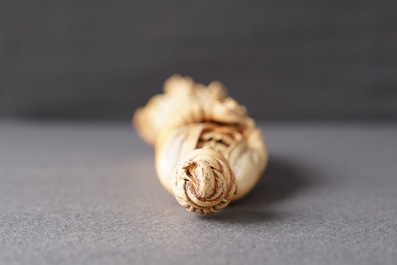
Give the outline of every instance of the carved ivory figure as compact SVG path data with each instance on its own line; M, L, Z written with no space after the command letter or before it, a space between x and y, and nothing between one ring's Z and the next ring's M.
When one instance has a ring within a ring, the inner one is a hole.
M179 203L189 211L201 214L212 214L226 207L230 202L238 200L247 194L257 183L267 163L268 155L261 131L255 126L255 122L247 116L246 109L228 96L225 88L218 82L213 82L207 86L196 83L190 78L174 75L167 80L164 85L164 94L156 95L148 102L146 106L137 110L133 118L133 123L139 135L147 142L155 147L155 161L157 174L163 186L173 195Z

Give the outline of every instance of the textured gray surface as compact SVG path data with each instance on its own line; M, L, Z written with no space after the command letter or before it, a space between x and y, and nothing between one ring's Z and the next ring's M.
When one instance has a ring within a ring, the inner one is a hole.
M397 125L297 124L271 124L264 126L271 155L270 164L261 182L250 195L215 216L201 217L187 212L177 204L173 197L166 193L157 181L153 165L153 152L132 131L128 124L60 124L2 121L0 125L0 264L187 264L397 264Z

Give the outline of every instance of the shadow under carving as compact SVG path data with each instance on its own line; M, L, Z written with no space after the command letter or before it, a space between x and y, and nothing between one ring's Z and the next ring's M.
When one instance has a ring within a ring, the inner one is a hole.
M225 221L235 223L240 223L245 222L250 223L275 221L280 219L276 211L272 209L275 204L291 199L308 187L313 184L314 179L307 174L302 166L292 161L275 156L271 156L269 160L267 168L256 187L245 197L238 201L230 204L227 208L212 216L204 216L203 219Z

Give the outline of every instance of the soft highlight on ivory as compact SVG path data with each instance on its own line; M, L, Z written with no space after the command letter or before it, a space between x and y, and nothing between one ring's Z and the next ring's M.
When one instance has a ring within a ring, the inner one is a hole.
M156 171L161 182L167 191L174 195L179 204L191 212L202 214L212 214L226 207L230 202L238 200L250 192L257 183L265 168L268 160L268 155L262 132L255 125L254 120L248 117L245 107L238 104L235 100L228 96L225 87L218 82L213 82L206 86L194 82L191 78L174 75L167 80L164 85L164 94L155 95L146 105L135 112L133 119L133 123L138 133L146 142L155 147L155 159Z

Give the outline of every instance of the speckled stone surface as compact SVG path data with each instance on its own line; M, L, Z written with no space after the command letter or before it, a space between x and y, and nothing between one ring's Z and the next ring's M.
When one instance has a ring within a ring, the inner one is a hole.
M107 123L101 124L0 121L0 264L85 264L333 264L397 264L397 124L291 124L287 123L271 124L262 123L271 156L268 168L258 186L246 197L217 215L204 217L186 212L161 186L156 177L153 162L153 151L140 140L128 124Z

